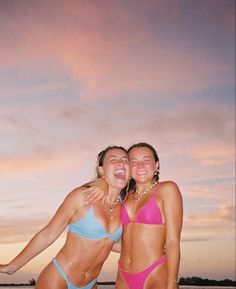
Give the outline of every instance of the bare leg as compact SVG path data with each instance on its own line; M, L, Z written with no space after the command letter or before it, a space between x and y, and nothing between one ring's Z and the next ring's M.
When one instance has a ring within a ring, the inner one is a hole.
M167 287L167 263L163 263L159 265L150 273L150 274L145 281L144 285L144 289L166 289Z
M116 284L115 289L129 289L128 285L126 283L123 279L121 275L120 277L120 273L118 272L116 280Z
M49 263L40 274L36 283L35 289L43 289L47 288L60 289L67 289L67 285L65 281L60 275L55 267L52 263Z

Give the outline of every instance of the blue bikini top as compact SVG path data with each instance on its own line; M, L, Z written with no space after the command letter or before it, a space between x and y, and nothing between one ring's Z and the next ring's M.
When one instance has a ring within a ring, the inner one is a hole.
M78 236L90 239L97 239L110 238L114 241L118 241L120 239L122 232L122 225L120 225L118 229L115 231L111 233L107 232L101 224L99 223L94 214L93 207L91 207L84 217L78 221L69 225L68 230L68 231L77 235Z

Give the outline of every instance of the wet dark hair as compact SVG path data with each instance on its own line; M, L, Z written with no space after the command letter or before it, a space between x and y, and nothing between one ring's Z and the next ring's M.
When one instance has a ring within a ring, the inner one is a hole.
M124 147L120 146L112 145L107 147L98 154L97 159L97 171L96 169L97 178L101 178L101 175L99 174L98 167L104 166L103 165L104 159L108 151L110 151L112 149L118 149L123 150L128 156L128 152ZM122 189L120 193L121 198L122 202L126 197L127 191L127 185L126 187Z
M154 157L155 162L159 162L159 158L157 152L153 146L149 144L144 142L140 142L140 143L135 144L129 147L128 152L129 153L132 149L137 148L143 148L141 147L147 148L151 151ZM132 190L132 191L136 189L136 183L134 179L132 177L129 182L127 190L128 192ZM159 181L159 165L158 168L153 177L153 181Z
M103 166L104 159L108 151L112 149L119 149L123 150L127 155L128 153L128 152L124 147L120 146L112 145L113 146L109 146L107 147L98 154L97 158L98 162L98 166Z

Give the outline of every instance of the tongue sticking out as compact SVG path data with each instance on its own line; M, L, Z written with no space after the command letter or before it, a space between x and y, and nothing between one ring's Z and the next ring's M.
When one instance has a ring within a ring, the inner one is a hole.
M123 179L121 180L125 179L125 175L124 171L118 171L114 174L117 179Z

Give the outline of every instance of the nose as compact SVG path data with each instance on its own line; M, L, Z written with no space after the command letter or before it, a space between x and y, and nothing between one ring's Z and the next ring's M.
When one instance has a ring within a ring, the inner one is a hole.
M142 161L138 161L138 167L143 167L144 166L144 162Z
M117 160L119 161L117 162L119 166L123 166L124 164L124 160L120 159L121 160Z

